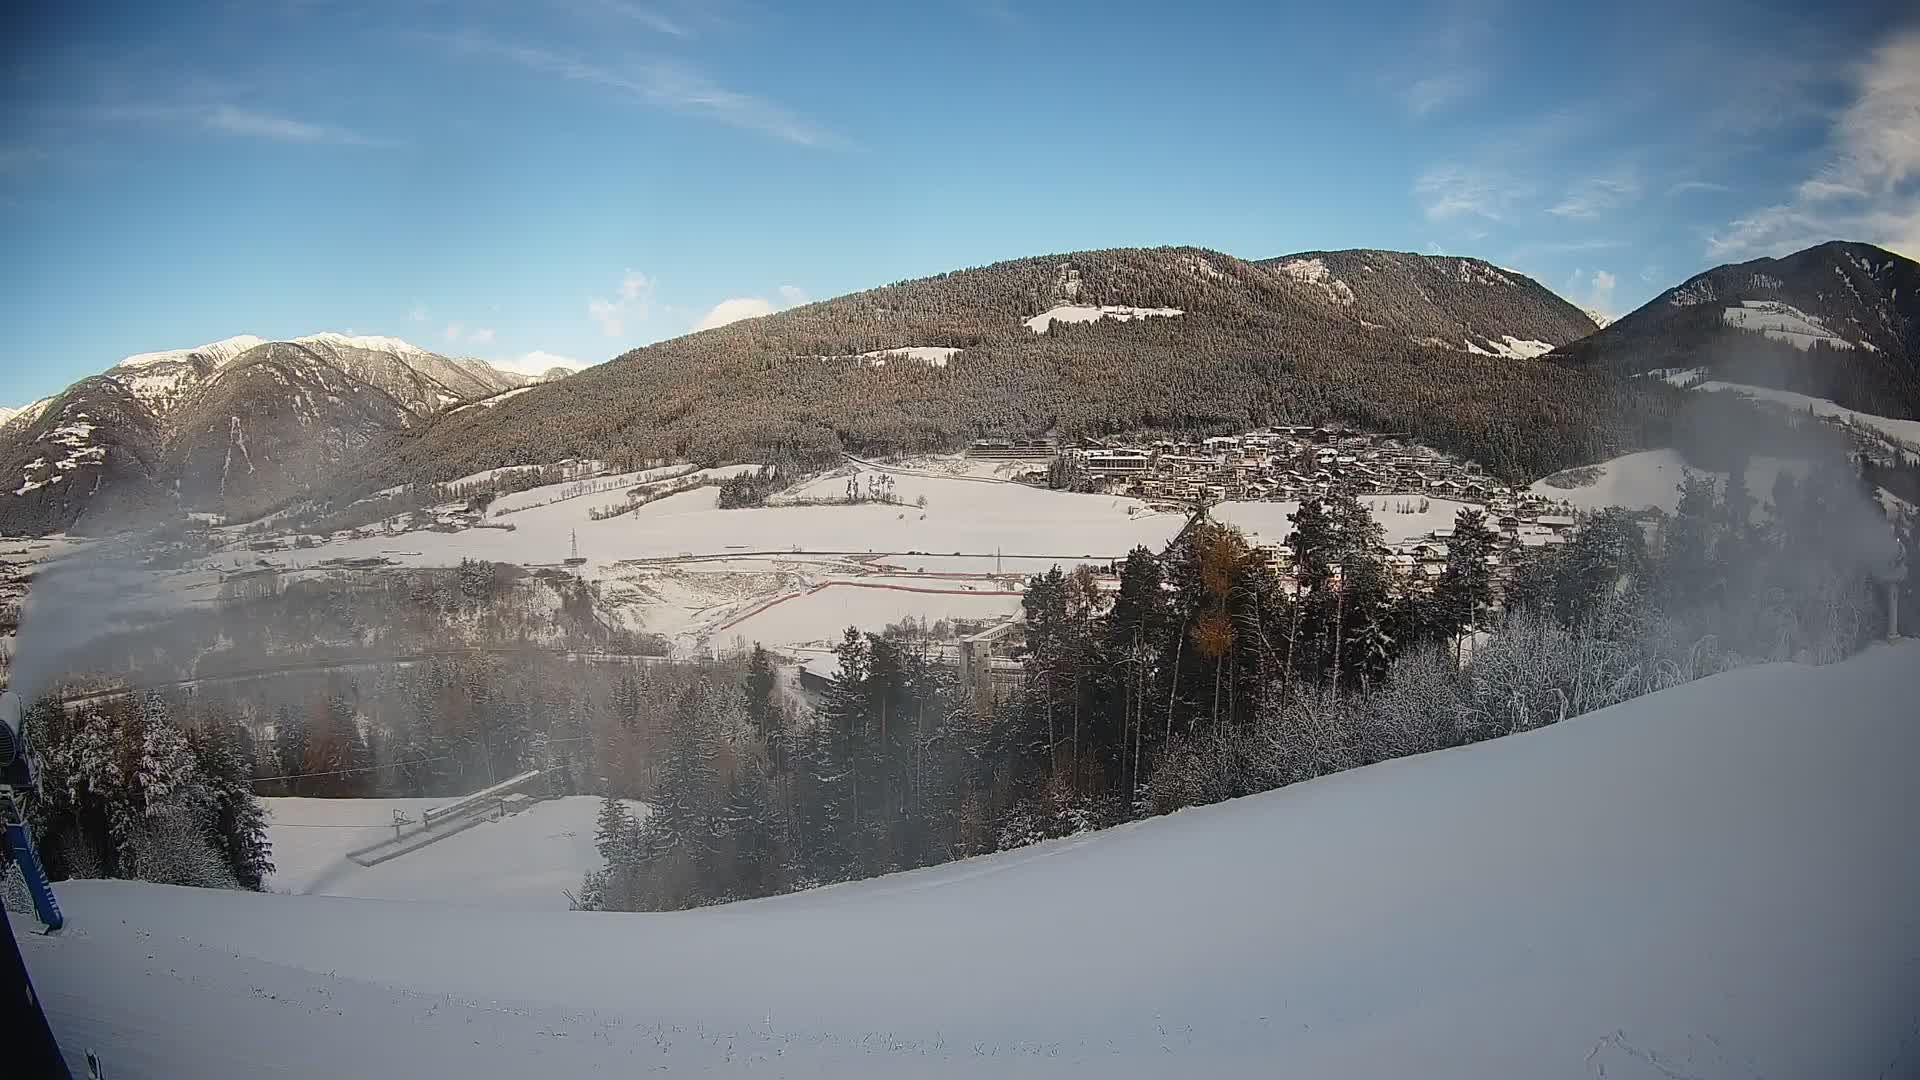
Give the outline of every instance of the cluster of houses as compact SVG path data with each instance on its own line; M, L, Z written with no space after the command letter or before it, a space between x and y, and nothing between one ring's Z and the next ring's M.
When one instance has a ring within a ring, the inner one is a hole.
M1343 491L1359 495L1416 493L1484 504L1506 488L1476 465L1400 437L1313 427L1283 427L1191 441L1160 440L1141 447L1091 443L1062 452L1073 455L1099 489L1162 502L1292 499Z
M1489 523L1506 539L1508 549L1562 544L1576 524L1572 511L1563 503L1499 482L1473 463L1395 435L1293 425L1194 440L1163 439L1140 446L1094 441L1059 451L1099 491L1132 496L1167 509L1183 509L1225 501L1293 501L1336 493L1448 500L1484 507ZM1445 564L1449 526L1390 546L1380 554L1414 581L1438 576ZM1273 552L1284 567L1284 549Z

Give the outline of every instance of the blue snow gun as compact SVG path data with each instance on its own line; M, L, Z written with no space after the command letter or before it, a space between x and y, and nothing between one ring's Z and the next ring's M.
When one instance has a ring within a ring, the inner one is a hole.
M0 870L8 859L18 865L40 920L51 931L61 929L64 921L43 867L34 849L25 817L25 801L37 793L36 777L32 759L27 750L22 711L17 694L0 690L0 820L4 821L6 853L0 860Z

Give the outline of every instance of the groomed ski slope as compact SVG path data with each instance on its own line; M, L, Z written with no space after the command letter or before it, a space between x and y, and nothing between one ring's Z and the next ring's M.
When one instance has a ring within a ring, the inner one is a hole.
M1912 835L1920 814L1919 643L1906 641L1831 667L1767 666L1714 677L1519 737L1402 761L1112 831L880 880L717 909L663 915L506 913L429 904L207 892L101 880L59 886L71 929L57 939L22 934L27 961L67 1052L101 1051L113 1076L572 1077L590 1075L1224 1077L1883 1077L1920 1071L1920 870Z
M481 823L404 856L366 867L347 858L349 852L394 836L391 823L395 809L417 824L425 809L449 805L455 799L363 799L265 798L275 869L266 886L274 892L433 902L507 910L567 911L567 892L577 893L584 875L603 863L594 845L599 798L588 796L568 796L537 803L516 814Z

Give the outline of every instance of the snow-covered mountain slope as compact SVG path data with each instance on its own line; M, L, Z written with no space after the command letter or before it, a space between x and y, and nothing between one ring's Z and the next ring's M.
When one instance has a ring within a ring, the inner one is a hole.
M437 413L545 381L494 368L481 359L445 357L399 339L324 333L288 341L268 341L246 334L191 348L137 354L51 398L0 418L0 479L19 471L23 479L0 486L0 526L34 533L68 527L89 514L97 496L125 505L164 506L175 490L194 506L238 513L240 505L221 505L233 491L245 490L244 504L331 476L344 455L363 446L375 432L404 430ZM32 477L33 462L55 469L58 462L34 447L47 433L38 422L48 410L85 416L100 444L137 448L119 464L77 486L56 472ZM231 476L233 463L247 476L258 470L261 437L241 451L240 440L252 428L263 428L268 439L285 443L295 434L317 438L317 453L284 463L305 480L295 480L284 467L240 488L207 481L209 455L221 458L221 477ZM260 372L229 378L265 360L281 366L284 377L259 385ZM55 483L67 484L58 499L50 497ZM176 471L187 465L199 471L187 476ZM140 490L118 491L129 483Z
M43 409L49 399L43 399L25 406L17 407L0 406L0 428L3 428L18 418L25 416L29 422L38 415L39 410Z
M436 354L401 340L387 337L358 337L327 333L296 339L293 344L302 345L354 379L383 390L418 415L425 416L453 406L486 398L528 384L527 377L502 371L474 358L454 359Z
M1920 726L1910 722L1920 645L1909 640L1830 667L1768 666L1712 677L1518 737L1395 762L1110 831L872 881L715 909L659 915L494 912L429 904L212 892L100 880L58 885L70 928L57 937L21 933L27 965L68 1053L98 1050L113 1076L540 1076L623 1075L1153 1077L1177 1076L1721 1078L1906 1076L1920 1060L1920 862L1911 857L1911 822L1920 819ZM502 873L526 855L500 849Z
M323 353L302 345L274 342L252 349L208 381L191 409L180 414L165 453L165 475L170 478L183 508L248 518L302 493L324 492L349 459L379 436L399 434L420 421L418 415L380 387L356 379Z
M187 400L211 377L245 352L265 343L264 339L249 335L240 335L198 347L137 354L126 358L105 373L127 388L155 417L163 422L174 409Z
M155 476L163 439L153 416L124 384L109 377L95 376L78 382L61 394L22 413L0 431L0 527L11 532L44 532L46 523L70 523L87 513L99 513L103 523L165 503L167 496Z
M1785 257L1721 266L1698 274L1584 340L1560 350L1558 355L1577 363L1602 365L1629 375L1664 369L1701 369L1720 379L1806 394L1861 411L1896 418L1920 418L1920 263L1871 245L1836 241L1815 246Z

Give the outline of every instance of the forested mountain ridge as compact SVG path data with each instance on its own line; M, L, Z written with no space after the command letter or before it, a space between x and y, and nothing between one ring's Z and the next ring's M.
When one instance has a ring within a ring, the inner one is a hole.
M13 416L0 427L0 530L37 533L73 527L84 520L96 529L167 510L203 510L244 517L311 490L324 490L337 480L348 458L376 440L419 428L433 413L538 381L470 359L450 359L395 339L322 334L288 341L267 341L247 334L194 348L135 355Z
M1227 430L1288 421L1326 421L1401 432L1478 459L1514 480L1600 459L1658 440L1670 400L1659 388L1624 383L1608 373L1491 355L1481 342L1540 342L1539 353L1593 331L1592 320L1535 282L1476 260L1365 252L1315 253L1257 264L1196 247L1104 250L1024 258L876 288L640 348L553 386L538 387L492 409L442 414L421 437L399 441L351 486L363 491L403 482L444 480L492 467L576 456L621 459L687 458L704 463L780 460L819 464L840 454L956 449L975 437L1056 433L1066 437L1160 430ZM942 363L876 362L866 353L914 347L959 350ZM1315 280L1296 260L1318 261L1345 289ZM1067 311L1037 334L1027 323L1057 308Z
M1482 354L1528 356L1546 352L1551 345L1569 342L1593 333L1597 327L1590 315L1522 275L1476 259L1376 250L1308 251L1259 261L1305 295L1347 310L1369 329L1402 334L1419 343Z
M1785 389L1831 399L1849 407L1891 417L1920 417L1920 263L1869 244L1833 241L1777 259L1767 258L1717 267L1694 276L1593 335L1556 351L1556 359L1631 375L1668 368L1701 369L1719 379Z

